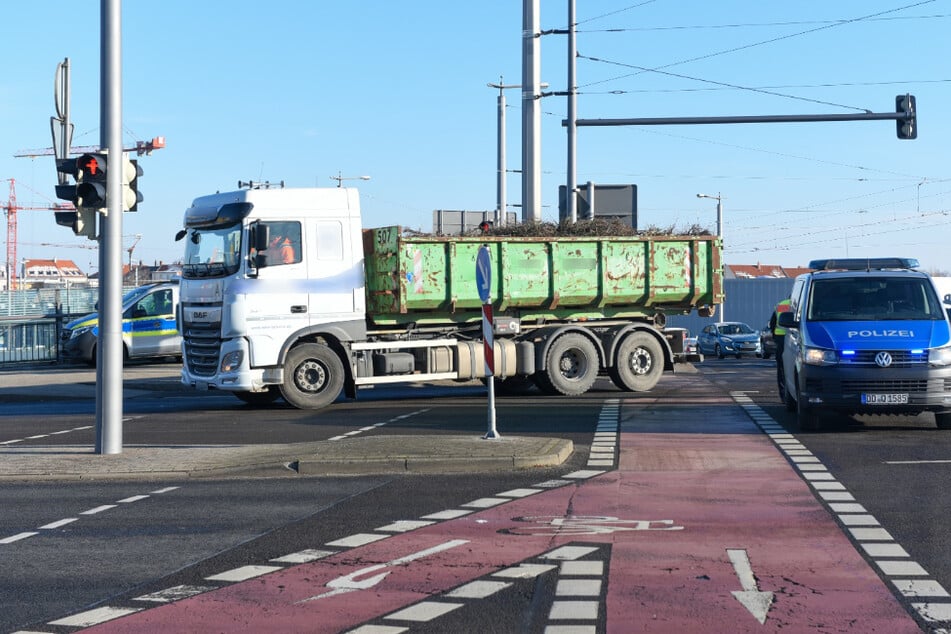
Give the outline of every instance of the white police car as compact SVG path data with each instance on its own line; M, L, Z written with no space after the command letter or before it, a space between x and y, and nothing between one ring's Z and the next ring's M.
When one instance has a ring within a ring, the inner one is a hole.
M162 282L135 288L123 297L122 306L123 313L122 334L124 358L133 359L174 356L181 358L181 338L177 328L176 313L178 302L178 284L174 282ZM97 358L98 313L93 313L67 323L60 334L61 356L66 360L80 360L94 366Z
M801 429L818 430L824 413L833 411L848 414L914 414L933 411L938 428L951 429L951 326L949 316L929 275L916 269L918 260L895 258L860 259L816 260L808 266L815 271L796 277L791 294L791 311L779 314L779 324L787 329L783 359L785 378L779 390L788 410L796 412Z

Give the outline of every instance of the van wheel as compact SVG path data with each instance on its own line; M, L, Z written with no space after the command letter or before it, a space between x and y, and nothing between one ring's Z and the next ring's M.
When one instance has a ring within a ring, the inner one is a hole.
M626 391L637 392L649 391L656 385L660 378L664 367L664 362L660 345L654 337L644 332L635 332L624 338L619 347L615 363L608 371L609 376L614 384L619 388Z
M951 429L951 412L943 412L941 413L935 413L935 420L937 428L942 429Z
M587 392L595 382L599 369L598 355L594 344L583 335L576 333L568 333L558 337L552 344L547 353L545 376L546 381L556 393L568 396L575 396Z
M281 397L280 389L276 386L269 386L266 391L258 392L245 391L243 392L233 392L234 396L246 404L254 406L261 406L270 404L277 400Z
M281 394L288 403L299 409L320 409L334 402L342 390L345 377L344 367L338 355L325 344L306 343L295 347L288 354L284 364L284 380L280 387Z

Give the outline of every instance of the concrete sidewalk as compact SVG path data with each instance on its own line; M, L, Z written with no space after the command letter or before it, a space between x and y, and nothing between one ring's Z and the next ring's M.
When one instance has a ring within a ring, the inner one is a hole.
M91 446L18 446L20 440L0 437L0 480L105 480L244 477L285 477L395 473L452 473L512 470L557 466L567 460L574 448L570 439L506 436L488 441L476 435L386 435L302 443L259 445L125 446L120 454L97 454ZM0 372L0 403L31 402L53 399L96 399L96 369L44 367ZM179 391L196 394L179 383L177 364L132 365L124 369L123 398L128 399L160 392Z

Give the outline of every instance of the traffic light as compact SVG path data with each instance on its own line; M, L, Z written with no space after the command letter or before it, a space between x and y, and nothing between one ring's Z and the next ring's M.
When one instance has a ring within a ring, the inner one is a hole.
M909 94L896 96L895 100L896 104L896 113L905 114L907 118L902 118L896 119L897 137L900 139L917 139L917 115L915 97Z
M127 158L123 158L123 209L129 211L137 211L137 204L143 200L142 194L138 190L138 177L143 176L143 170L138 164L138 160L131 160Z
M98 153L82 154L76 161L77 179L76 193L77 197L76 205L77 209L103 209L107 207L107 184L108 160L105 154Z
M60 184L56 185L55 191L58 198L72 202L75 205L77 201L77 185L68 183L69 178L59 177ZM75 180L77 176L77 170L76 159L57 159L56 164L57 172L61 174L71 176Z
M95 240L97 236L97 210L93 209L79 209L75 210L54 211L55 219L57 224L71 228L76 235L85 236L91 240Z

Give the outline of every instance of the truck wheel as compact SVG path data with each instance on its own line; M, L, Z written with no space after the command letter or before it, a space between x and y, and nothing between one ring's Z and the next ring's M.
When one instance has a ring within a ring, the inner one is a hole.
M270 404L277 400L282 396L279 388L275 386L269 386L266 391L258 392L244 391L246 392L233 392L234 396L245 403L254 406L261 406Z
M951 412L944 412L942 413L935 413L935 420L937 428L942 429L951 429Z
M588 391L592 386L597 378L599 367L597 350L592 342L579 333L567 333L557 338L548 350L545 375L555 393L570 396L580 395Z
M344 367L338 355L326 345L321 344L307 343L295 347L288 353L284 366L284 381L280 387L280 391L286 401L293 406L300 409L320 409L334 402L342 390L344 383Z
M637 392L649 391L657 384L663 371L664 365L660 344L650 334L642 332L635 332L624 338L619 347L614 366L609 369L608 373L613 383L619 388L626 391Z

